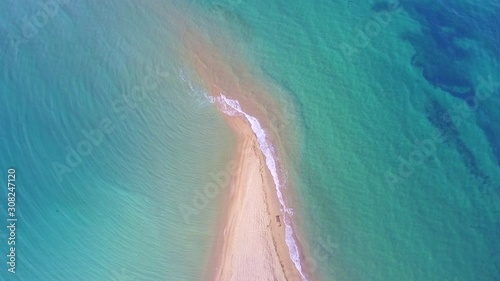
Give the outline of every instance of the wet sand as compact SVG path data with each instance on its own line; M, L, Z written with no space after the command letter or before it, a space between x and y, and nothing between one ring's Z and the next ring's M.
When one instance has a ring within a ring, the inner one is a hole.
M291 259L288 247L285 240L285 227L282 210L277 196L275 184L268 168L255 133L247 119L241 115L231 116L224 112L227 108L219 102L215 102L225 119L238 137L238 149L235 156L239 163L235 174L232 180L229 198L222 208L225 216L222 220L221 240L214 256L215 262L209 280L236 280L240 281L249 280L280 280L297 281L302 280L298 271ZM261 124L266 122L266 115L254 100L256 96L262 97L260 101L272 107L273 103L265 99L266 87L253 80L242 64L231 61L231 64L226 63L221 55L204 40L202 35L198 36L194 30L188 30L184 35L186 54L198 78L212 98L219 99L222 93L230 98L239 102L243 111L257 118Z
M288 249L285 242L284 226L272 179L265 164L265 160L255 136L248 123L239 117L228 117L228 122L238 135L239 142L238 155L238 166L232 183L223 236L222 248L218 249L220 256L214 274L216 280L300 280L298 273L289 257Z

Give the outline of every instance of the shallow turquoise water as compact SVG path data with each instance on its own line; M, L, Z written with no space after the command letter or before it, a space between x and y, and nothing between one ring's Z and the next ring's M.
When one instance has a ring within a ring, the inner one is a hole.
M299 185L299 208L305 215L300 222L308 232L309 263L320 267L316 271L325 280L496 280L500 278L498 248L499 205L498 127L492 124L499 117L493 105L499 102L499 85L489 87L489 81L499 81L498 62L498 32L493 15L498 15L499 7L493 3L469 3L462 1L452 4L403 2L401 9L382 4L332 1L319 3L289 2L251 4L245 1L228 9L236 10L238 21L248 25L241 29L251 30L256 34L249 47L263 71L293 95L297 106L297 120L303 128L302 161L293 167ZM475 100L478 106L469 111L462 106ZM452 121L446 120L446 111L453 117ZM438 131L445 139L434 139Z
M172 53L174 41L164 23L160 9L141 10L140 6L130 3L82 3L74 1L67 4L34 36L21 45L16 53L8 44L2 60L2 74L0 79L1 129L0 137L2 178L7 178L7 168L14 167L17 171L18 226L17 231L17 271L15 275L8 273L5 258L1 258L0 280L167 280L200 280L203 276L215 235L215 220L219 196L194 206L193 199L211 179L210 173L224 171L230 156L232 139L228 129L216 111L189 89L179 76L181 67ZM9 10L1 9L2 26L12 27L11 36L22 34L22 24L16 20L23 15L33 15L41 10L37 3L27 4L10 4ZM6 186L0 194L2 226L6 221ZM7 235L3 225L0 234L2 257L7 254ZM184 214L182 206L199 207L202 211L193 215Z
M499 85L485 92L480 77L500 81L498 70L498 6L495 1L443 3L404 1L401 8L378 2L356 3L352 1L280 2L232 1L191 1L188 5L205 13L231 32L231 37L255 71L283 90L275 97L286 94L287 130L298 133L287 167L294 184L293 203L309 270L323 280L499 280L499 185L500 134L498 126ZM181 79L180 72L185 66L176 56L179 39L166 24L165 16L172 7L160 0L141 5L129 1L87 2L68 1L32 34L23 17L32 23L41 9L37 2L0 5L2 68L0 79L0 169L5 178L8 167L16 167L18 179L18 268L15 277L2 268L0 280L202 280L215 236L215 219L222 196L216 195L206 203L192 201L207 182L211 182L210 172L224 172L234 140L215 109ZM482 93L488 94L470 114L460 108ZM417 154L431 139L430 152L421 162ZM190 217L184 211L196 205L202 211ZM1 188L0 205L7 201L5 188ZM145 77L153 77L157 84L145 84ZM447 111L455 118L451 122L443 117ZM0 251L7 253L7 245L1 241ZM433 138L439 130L446 140ZM0 231L0 240L6 241L6 231ZM6 212L2 210L0 220L6 222ZM85 136L98 129L95 138ZM369 28L366 38L359 31ZM71 151L79 152L79 161Z

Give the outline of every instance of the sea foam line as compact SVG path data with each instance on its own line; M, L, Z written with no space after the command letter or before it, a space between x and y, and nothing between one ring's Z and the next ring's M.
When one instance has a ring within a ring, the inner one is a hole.
M220 93L220 97L209 97L210 102L215 103L219 106L224 113L230 116L244 116L251 126L252 130L256 136L261 150L265 157L266 165L272 176L276 189L281 208L284 213L286 243L289 249L290 257L300 274L303 281L307 281L302 269L299 250L293 234L293 230L291 224L291 219L289 218L293 213L293 209L287 208L283 197L282 190L283 187L278 175L274 148L270 141L267 140L267 136L265 131L262 127L257 118L246 113L242 110L239 101L227 98L223 93Z
M213 103L211 99L209 97L207 92L202 88L194 85L190 79L189 81L188 74L182 69L180 69L179 76L182 81L189 87L190 91L189 90L189 95L195 97L196 101L200 107L204 106L210 103Z
M230 116L244 116L251 126L252 130L256 136L261 150L264 155L267 167L272 175L273 181L276 187L277 195L280 203L281 209L284 213L285 234L285 238L291 259L301 276L302 281L308 281L302 269L299 250L293 234L293 230L289 216L293 215L293 209L286 207L282 192L283 187L278 175L274 148L271 143L267 140L267 136L265 131L260 124L257 118L246 113L242 110L239 101L227 98L222 92L219 97L209 96L206 91L201 91L201 97L207 101L216 105L226 114ZM181 69L179 76L183 81L188 83L189 88L194 92L199 93L188 78L185 72Z

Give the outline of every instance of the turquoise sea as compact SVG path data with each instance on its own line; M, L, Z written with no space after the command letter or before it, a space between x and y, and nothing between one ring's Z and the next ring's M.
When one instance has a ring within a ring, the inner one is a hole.
M0 3L0 175L0 280L54 281L103 280L204 280L211 261L224 199L235 138L216 109L205 97L204 89L190 78L193 72L181 57L182 40L167 16L181 6L185 17L201 29L215 26L228 37L256 77L274 85L273 96L283 108L284 115L276 117L280 126L271 128L281 139L289 184L288 199L295 211L294 220L303 254L301 258L311 280L346 281L398 280L411 281L500 281L500 89L500 5L497 0L417 1L258 1L238 0L212 1L133 1L21 0ZM9 272L7 174L10 167L16 170L16 274ZM219 187L207 197L205 187L212 182Z

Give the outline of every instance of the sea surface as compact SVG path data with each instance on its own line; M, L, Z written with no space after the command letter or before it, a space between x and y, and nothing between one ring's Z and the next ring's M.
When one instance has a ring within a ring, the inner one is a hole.
M271 121L280 125L268 129L280 137L283 166L288 177L286 193L302 255L301 260L310 280L355 281L453 281L500 281L500 55L500 4L497 0L417 1L258 1L238 0L212 1L76 1L5 1L0 4L0 173L4 182L0 184L0 280L98 280L203 280L212 261L221 222L235 138L182 56L182 39L168 16L182 5L183 15L196 26L213 28L227 36L255 76L280 90L269 93L283 108L284 115ZM16 274L7 272L7 169L16 169Z

